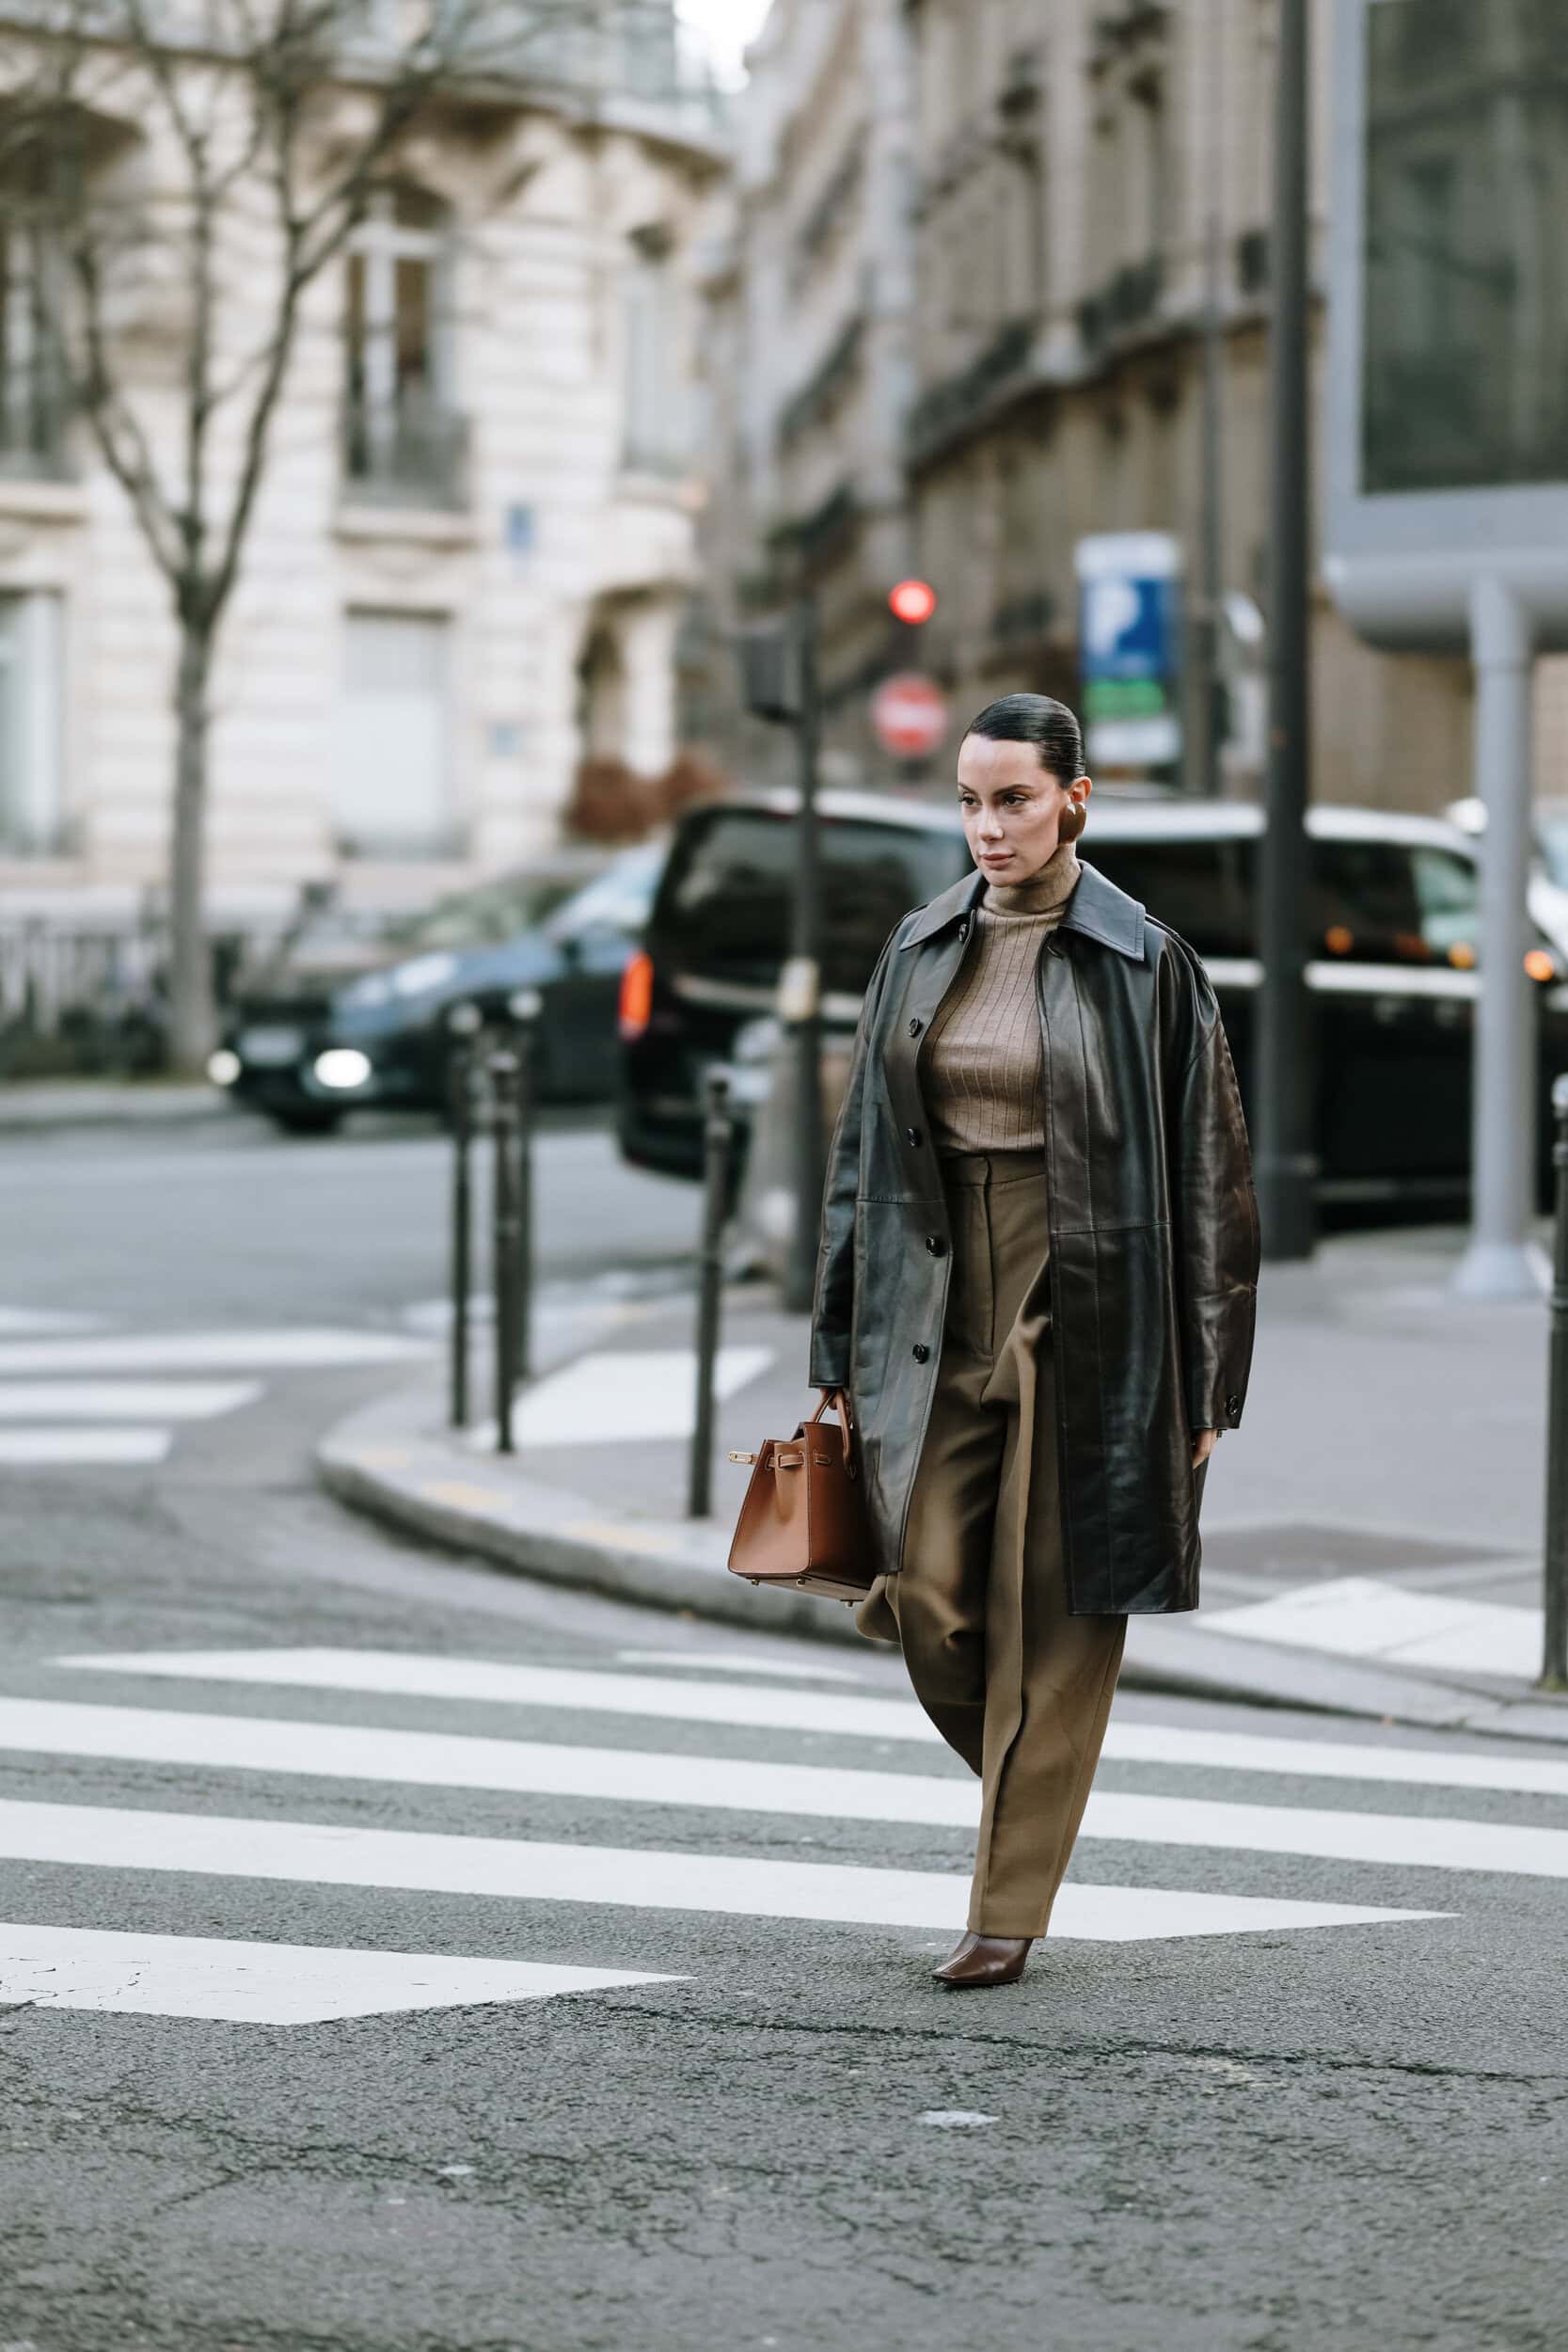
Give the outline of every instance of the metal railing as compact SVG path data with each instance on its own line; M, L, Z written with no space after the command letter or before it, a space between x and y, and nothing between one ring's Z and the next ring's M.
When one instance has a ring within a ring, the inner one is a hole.
M351 401L344 409L342 449L346 493L352 500L374 504L460 510L467 504L468 419L435 402L406 399L399 402Z

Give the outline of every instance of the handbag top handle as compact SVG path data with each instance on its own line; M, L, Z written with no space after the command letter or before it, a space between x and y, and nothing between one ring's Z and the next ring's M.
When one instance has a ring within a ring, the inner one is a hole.
M854 1475L851 1419L848 1402L840 1391L832 1400L837 1405L840 1421L845 1462L851 1475ZM824 1394L810 1418L807 1426L815 1425L821 1420L831 1400Z

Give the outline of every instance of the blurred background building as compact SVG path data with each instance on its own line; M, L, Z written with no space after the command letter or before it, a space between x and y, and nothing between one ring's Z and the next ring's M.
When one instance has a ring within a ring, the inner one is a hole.
M731 624L809 583L823 612L832 771L875 781L899 771L868 724L877 678L913 662L948 690L955 730L991 694L1026 687L1075 696L1080 679L1075 548L1092 532L1167 531L1185 551L1189 611L1201 610L1205 519L1216 535L1229 712L1219 773L1228 790L1252 791L1263 755L1259 623L1266 580L1266 375L1275 8L1267 0L773 0L740 104L728 216L708 255L705 354L713 421L707 583L717 619ZM1464 661L1376 653L1356 640L1319 586L1313 611L1314 787L1317 797L1433 810L1470 788L1470 684ZM1316 10L1313 214L1322 293L1330 185L1326 86L1332 24L1327 7ZM1560 663L1541 664L1538 740L1544 787L1568 759L1568 699ZM754 771L782 752L711 691L696 715L731 760ZM889 619L886 591L907 570L929 580L942 602L917 641Z
M617 21L629 37L563 59L560 74L489 87L483 103L441 108L335 265L311 289L234 609L221 641L212 767L210 925L217 931L265 929L309 882L372 902L425 903L436 890L519 860L560 836L586 757L609 776L657 777L675 754L673 644L694 575L690 249L693 226L723 157L719 103L678 30L672 0L651 0ZM58 262L14 188L0 202L0 909L13 995L22 965L49 990L49 934L118 934L156 903L166 867L173 745L169 604L124 497L52 388L36 324L40 283ZM156 271L149 271L140 319L118 319L156 417L160 367ZM150 135L126 122L114 135L129 150Z

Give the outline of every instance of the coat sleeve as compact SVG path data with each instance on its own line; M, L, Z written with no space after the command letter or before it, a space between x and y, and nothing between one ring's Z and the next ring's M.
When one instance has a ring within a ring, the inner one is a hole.
M845 1092L829 1148L822 1207L820 1246L811 1327L809 1382L816 1388L847 1388L849 1380L853 1305L853 1242L867 1069L890 962L900 931L895 931L885 946L863 997Z
M1213 991L1195 955L1176 945L1167 1036L1171 1091L1168 1133L1175 1255L1186 1407L1190 1429L1237 1427L1241 1419L1252 1359L1260 1236L1246 1127L1230 1052Z

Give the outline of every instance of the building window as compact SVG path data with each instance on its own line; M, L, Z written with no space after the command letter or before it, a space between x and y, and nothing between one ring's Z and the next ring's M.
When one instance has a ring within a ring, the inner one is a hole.
M0 200L0 473L36 477L57 477L65 473L64 408L48 333L49 299L58 292L50 280L58 260L45 229L25 217L25 203Z
M59 599L51 594L0 595L0 854L13 856L45 855L60 851L65 838L61 746L63 703Z
M352 241L347 262L345 463L356 494L391 502L448 506L463 502L466 434L452 403L452 360L450 318L451 253L446 214L436 200L416 188L404 185L377 191Z
M652 226L633 234L622 279L625 426L623 462L628 469L667 475L685 472L690 458L689 422L680 349L679 293L672 262L672 240L663 227Z
M348 856L399 859L457 855L462 849L454 818L451 773L450 626L444 617L352 610L345 618L345 689L341 706L333 792L333 829L339 851Z

